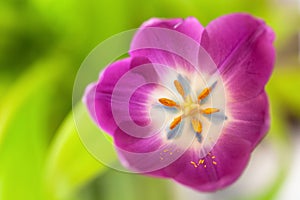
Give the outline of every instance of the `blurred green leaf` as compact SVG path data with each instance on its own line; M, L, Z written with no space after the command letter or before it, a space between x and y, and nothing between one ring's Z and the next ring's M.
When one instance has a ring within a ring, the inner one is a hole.
M42 60L38 62L30 69L23 75L12 85L7 89L7 93L5 95L0 101L0 147L7 131L7 129L11 123L11 120L15 117L17 117L17 112L20 107L36 92L38 91L47 93L46 86L49 90L49 84L53 83L58 80L59 74L61 77L64 72L65 68L61 66L66 65L61 57L54 57L49 60Z
M271 100L277 101L280 105L279 109L283 112L282 113L286 112L290 112L296 116L300 117L300 95L299 91L300 87L300 71L299 67L279 67L275 69L275 70L268 86L268 90L271 92L274 97L275 98ZM278 113L279 115L282 114Z
M46 171L47 195L48 193L49 199L68 199L72 197L78 189L86 184L99 174L105 171L107 167L103 165L89 154L87 150L81 142L76 127L72 112L66 119L58 131L54 140L51 145L47 160ZM80 114L81 113L80 120L81 126L85 126L88 133L91 121L91 119L86 112L79 112L86 108L81 104L76 108ZM103 154L111 154L103 146L100 142L96 144L103 148L102 149ZM111 157L111 160L114 161L115 157ZM110 159L109 155L105 156Z
M1 74L0 77L0 81L1 79L0 84L0 99L2 99L5 95L7 91L7 87L8 89L11 82L9 79L9 78L6 74L4 75Z
M170 180L147 177L142 175L126 173L113 170L109 170L104 174L85 186L79 191L78 196L79 199L93 200L95 199L116 200L114 199L131 200L141 200L139 199L148 200L159 200L172 199L172 194L171 190Z
M31 95L30 99L23 103L21 108L19 108L6 131L7 136L0 149L0 161L1 165L0 170L0 176L3 182L2 189L2 199L43 199L41 183L43 156L46 148L45 137L46 128L45 125L45 112L41 111L47 104L47 97L43 92L43 96L39 93Z
M53 102L51 101L53 88L51 86L58 78L62 76L64 70L63 66L63 58L58 61L45 59L38 62L12 85L6 89L7 93L3 97L0 106L0 165L1 199L44 199L44 195L42 191L42 177L44 157L49 133L48 128L48 108L52 106Z

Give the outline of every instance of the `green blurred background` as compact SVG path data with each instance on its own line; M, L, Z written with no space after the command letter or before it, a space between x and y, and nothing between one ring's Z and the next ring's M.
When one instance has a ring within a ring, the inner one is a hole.
M234 199L238 200L251 199L300 199L299 187L300 183L300 141L300 94L299 41L300 3L295 0L221 0L214 1L204 0L154 0L150 1L130 0L101 1L91 0L86 1L72 0L1 0L0 5L0 200L103 200L137 200L200 199L205 200ZM71 115L72 105L72 88L76 73L87 54L98 44L110 36L129 29L136 28L144 21L152 17L161 17L165 18L195 16L205 25L214 18L231 12L248 12L265 20L276 32L277 61L273 76L267 87L271 103L272 126L268 135L255 151L247 169L241 178L230 187L222 191L211 194L198 193L168 180L163 180L119 172L106 167L94 159L86 150L80 141Z

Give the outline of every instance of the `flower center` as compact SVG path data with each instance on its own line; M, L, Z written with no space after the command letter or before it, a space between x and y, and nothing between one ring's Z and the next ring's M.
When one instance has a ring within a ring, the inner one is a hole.
M201 103L201 101L205 99L210 93L212 89L213 88L205 88L198 96L197 100L192 100L194 99L190 95L186 95L186 94L182 85L178 80L174 80L174 85L177 91L181 96L183 100L183 103L179 104L176 102L170 99L166 98L161 98L157 100L163 105L169 107L173 107L181 111L180 115L175 117L168 128L171 130L178 126L184 118L189 118L192 126L194 130L198 137L201 136L202 130L202 124L199 118L199 115L209 115L213 113L219 112L219 109L215 108L202 108ZM199 142L202 140L198 140Z

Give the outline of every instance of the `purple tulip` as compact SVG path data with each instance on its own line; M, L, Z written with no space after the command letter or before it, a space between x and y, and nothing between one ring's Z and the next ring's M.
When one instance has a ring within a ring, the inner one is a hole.
M268 99L264 88L271 74L274 65L275 51L273 46L274 34L270 28L261 20L246 14L230 14L219 18L213 21L204 28L193 16L185 19L151 19L143 24L134 36L129 53L130 57L110 64L101 74L98 82L90 85L86 90L84 101L94 121L104 130L114 138L114 143L120 159L123 165L132 171L158 177L171 178L178 182L200 191L215 191L231 184L239 177L249 161L251 153L267 132L269 128L269 108Z

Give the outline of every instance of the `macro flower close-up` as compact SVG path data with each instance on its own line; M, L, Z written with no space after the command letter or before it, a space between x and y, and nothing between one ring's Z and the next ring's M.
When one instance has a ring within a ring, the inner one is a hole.
M213 200L300 200L300 194L300 45L299 29L300 15L300 0L220 0L216 1L200 0L154 0L146 1L134 0L98 1L50 0L44 1L0 1L0 200Z
M265 86L271 75L275 60L275 51L273 44L275 37L273 31L263 21L248 14L237 13L223 16L211 21L205 28L195 17L189 17L185 19L165 19L153 18L143 23L134 36L132 40L129 52L129 57L112 63L105 68L101 73L98 81L89 85L86 90L83 100L91 116L97 125L112 137L117 153L122 164L132 172L163 178L169 178L196 190L209 192L218 190L228 186L238 179L246 167L253 151L268 132L270 124L268 96L265 91Z

